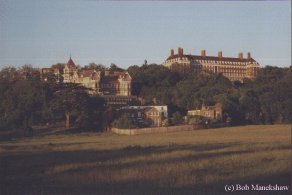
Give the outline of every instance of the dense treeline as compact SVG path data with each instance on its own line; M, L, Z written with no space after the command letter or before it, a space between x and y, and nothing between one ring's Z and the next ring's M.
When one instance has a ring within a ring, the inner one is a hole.
M224 111L223 121L233 124L262 124L285 123L291 121L292 115L292 68L283 68L267 66L260 69L258 77L254 80L247 80L243 83L237 81L231 82L221 74L210 74L204 73L196 74L185 69L169 69L161 65L151 64L140 66L131 66L127 69L132 77L132 94L139 97L144 105L159 105L164 104L168 105L169 115L177 123L183 122L182 116L186 115L187 110L196 109L200 109L202 104L209 105L213 105L216 103L221 103ZM47 81L42 81L39 72L28 65L26 65L18 69L11 67L5 67L0 72L0 130L23 129L28 133L32 132L32 126L39 124L53 124L61 122L68 127L72 126L82 128L80 129L103 130L110 123L109 118L114 119L113 108L106 108L104 100L100 97L88 95L87 89L75 84L67 84L60 82L55 82L61 80L53 75L46 75ZM106 67L102 65L97 65L92 63L83 68L94 68L98 70L104 70ZM119 71L123 70L114 64L110 65L111 70ZM58 67L62 70L63 64L57 64L52 67Z
M181 115L185 115L188 109L200 109L202 104L211 105L218 103L222 104L224 113L223 120L235 124L262 124L285 123L291 121L292 103L292 68L283 68L267 66L261 69L258 76L255 80L246 80L242 83L238 81L232 82L221 74L209 74L205 73L197 74L190 71L175 69L171 70L160 65L151 64L153 65L143 65L142 67L134 66L129 67L128 70L133 79L132 91L134 95L142 97L146 104L167 104L170 110L170 115L177 114L177 110Z
M39 72L30 66L25 66L18 70L12 67L3 68L0 73L0 130L6 130L22 129L27 134L33 133L32 128L33 125L44 124L50 125L66 121L66 126L69 127L73 125L82 129L101 130L102 128L102 121L105 110L105 103L102 98L88 95L86 88L75 84L67 84L60 82L56 82L58 79L52 74L47 76L48 80L45 82L41 80Z

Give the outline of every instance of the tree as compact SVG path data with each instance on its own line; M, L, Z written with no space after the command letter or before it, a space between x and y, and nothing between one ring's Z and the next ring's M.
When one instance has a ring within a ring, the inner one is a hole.
M177 125L182 124L183 123L183 119L182 115L178 112L174 112L176 113L173 113L172 118L172 124Z
M121 68L116 65L117 64L112 63L110 66L109 70L111 71L115 71L120 72L125 70Z
M113 121L112 126L116 128L123 129L129 129L136 128L136 126L132 120L131 120L129 115L127 114L122 114L120 117Z
M78 116L76 120L77 122L78 127L84 130L101 130L104 126L103 121L105 121L104 117L105 107L105 101L103 98L96 96L89 96Z
M86 105L88 98L87 88L84 87L77 84L71 83L65 83L59 85L59 89L55 92L56 97L55 102L59 105L58 109L59 111L64 113L65 114L66 128L70 128L70 120L71 114L75 112L78 113L78 111L83 110L86 106Z
M140 67L135 65L128 68L129 73L132 78L132 94L138 96L143 97L146 101L149 104L153 103L153 99L156 99L158 103L162 104L166 104L170 103L171 99L170 99L172 91L177 82L181 79L178 73L173 72L167 68L161 65L153 64L148 65L144 65Z
M30 131L32 128L31 126L33 121L39 121L39 114L41 110L43 100L41 94L39 82L27 80L21 80L10 83L9 87L6 88L4 92L1 96L2 101L1 102L1 111L0 119L2 128L22 128L26 131Z
M246 122L252 124L257 124L261 122L260 118L261 108L261 104L256 94L253 90L249 90L245 92L244 92L239 99L240 109L243 113L244 113Z
M69 83L65 84L61 84L58 89L55 93L55 103L53 104L55 109L57 109L52 112L60 112L64 114L66 123L66 128L71 128L71 121L75 123L77 127L78 127L84 130L101 130L103 126L102 122L103 120L105 109L105 102L103 98L96 96L92 96L88 94L88 89L82 86L76 84Z
M80 69L83 70L89 70L104 71L106 69L105 65L99 64L97 64L93 62L91 64L90 62L87 66L86 64L83 68Z
M65 64L63 63L56 63L58 64L54 64L50 67L53 68L55 68L59 70L60 74L64 74L64 71L63 73L65 66Z
M21 79L22 79L20 73L15 67L9 66L8 67L4 67L0 72L0 78L1 82L6 81L15 81Z
M31 80L40 81L40 72L36 69L35 69L29 64L27 64L25 65L21 67L20 67L19 71L22 78L26 80Z

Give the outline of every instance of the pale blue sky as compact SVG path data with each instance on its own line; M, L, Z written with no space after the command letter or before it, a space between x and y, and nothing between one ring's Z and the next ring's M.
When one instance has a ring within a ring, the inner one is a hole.
M222 50L224 56L235 57L242 51L245 57L248 51L252 52L252 57L259 62L262 66L267 65L287 66L291 65L291 1L210 1L206 2L200 1L162 1L158 2L152 1L98 1L64 0L60 1L30 0L0 0L0 68L9 65L20 66L26 64L31 64L35 67L45 67L59 62L66 63L70 54L76 64L85 65L92 62L108 65L114 63L125 68L133 64L141 65L146 58L149 63L161 63L168 56L171 48L183 47L186 54L199 54L201 49L205 49L208 55L217 55L218 50Z

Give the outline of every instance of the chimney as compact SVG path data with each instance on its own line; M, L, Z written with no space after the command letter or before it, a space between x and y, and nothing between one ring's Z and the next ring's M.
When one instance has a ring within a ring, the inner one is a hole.
M178 50L178 57L182 58L183 54L183 49L179 47Z
M250 60L251 58L251 53L249 51L247 54L247 59Z
M174 55L174 50L172 48L170 53L171 57L175 56Z
M205 57L206 55L206 50L201 50L201 56Z
M243 58L243 53L241 51L238 55L238 57L241 61Z
M218 57L221 58L223 57L222 52L223 51L219 51L218 53Z

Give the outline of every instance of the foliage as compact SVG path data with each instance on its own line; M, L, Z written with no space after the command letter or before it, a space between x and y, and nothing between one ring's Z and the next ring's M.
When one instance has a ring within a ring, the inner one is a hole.
M222 104L223 108L223 121L232 125L245 124L264 124L287 123L292 121L292 67L288 68L283 68L268 66L260 69L260 72L255 80L245 79L243 83L237 81L231 82L221 74L197 73L173 68L169 69L161 65L154 64L146 65L139 66L132 66L127 69L132 78L132 94L137 96L143 100L142 104L151 105L159 105L164 104L168 106L169 116L172 116L172 123L177 124L182 124L182 116L186 115L186 110L196 109L200 109L203 104L208 105L212 105L218 102ZM33 126L37 124L55 123L66 120L69 125L83 129L90 129L99 130L107 128L111 122L115 120L114 124L119 123L128 127L134 127L130 120L125 117L119 118L114 114L114 110L106 109L103 98L88 95L88 89L75 84L68 84L59 82L59 78L52 74L48 73L46 81L41 80L40 74L38 69L34 69L31 65L25 65L19 68L11 67L4 67L0 72L0 129L6 131L13 129L22 129L29 132ZM105 70L105 66L92 63L83 68L94 68L98 70ZM62 69L65 64L56 64L51 67ZM116 70L122 70L113 63L109 69ZM189 123L194 123L197 121L189 121Z
M63 63L58 63L53 65L52 64L51 68L55 68L58 69L61 74L65 73L63 71L65 67L65 64Z
M169 119L164 119L162 122L162 126L164 127L168 127L170 124Z
M77 121L78 127L85 130L101 130L103 125L103 121L101 119L103 118L103 114L105 111L105 102L103 98L96 96L89 96L87 100L83 106L82 112L80 113L79 114L76 121Z
M53 79L49 79L45 82L41 81L36 69L34 69L30 66L25 66L18 69L18 70L12 67L7 67L0 71L0 129L6 131L14 129L22 129L26 131L31 131L33 126L39 124L48 124L62 121L68 116L68 124L72 123L74 127L85 129L102 130L103 113L105 109L105 104L102 98L88 95L88 89L75 84L70 84L60 83Z
M149 65L144 65L140 67L136 66L132 66L127 69L132 78L132 94L135 95L144 97L147 103L153 103L153 98L158 98L159 102L156 104L165 103L169 103L171 100L169 96L172 88L180 79L179 74L175 72L171 72L168 68L160 65L153 64Z
M112 127L118 128L121 129L129 129L136 128L136 126L134 122L133 122L128 114L122 114L121 116L112 122Z
M183 123L183 119L182 115L178 112L174 112L176 113L173 113L171 120L173 125L178 125Z
M180 67L175 65L170 69L160 65L152 64L150 65L144 65L140 67L135 65L128 68L129 73L132 77L132 94L140 97L146 105L164 104L168 105L170 115L176 112L184 113L188 110L201 108L202 104L209 105L213 105L217 102L223 104L223 121L228 122L233 125L244 124L259 124L286 123L292 120L292 102L292 68L281 68L268 66L260 69L259 74L255 80L245 79L243 83L238 81L232 82L221 74L201 73L196 73L190 69L193 67Z
M125 70L121 68L116 65L117 64L112 63L110 66L109 70L111 71L115 71L120 72Z
M187 122L188 122L189 125L200 125L205 124L206 119L207 120L205 117L201 116L195 116L193 117L189 117Z
M89 63L89 64L84 66L84 67L81 68L81 70L91 70L104 71L106 68L106 66L101 64L96 64L92 62L93 63Z

